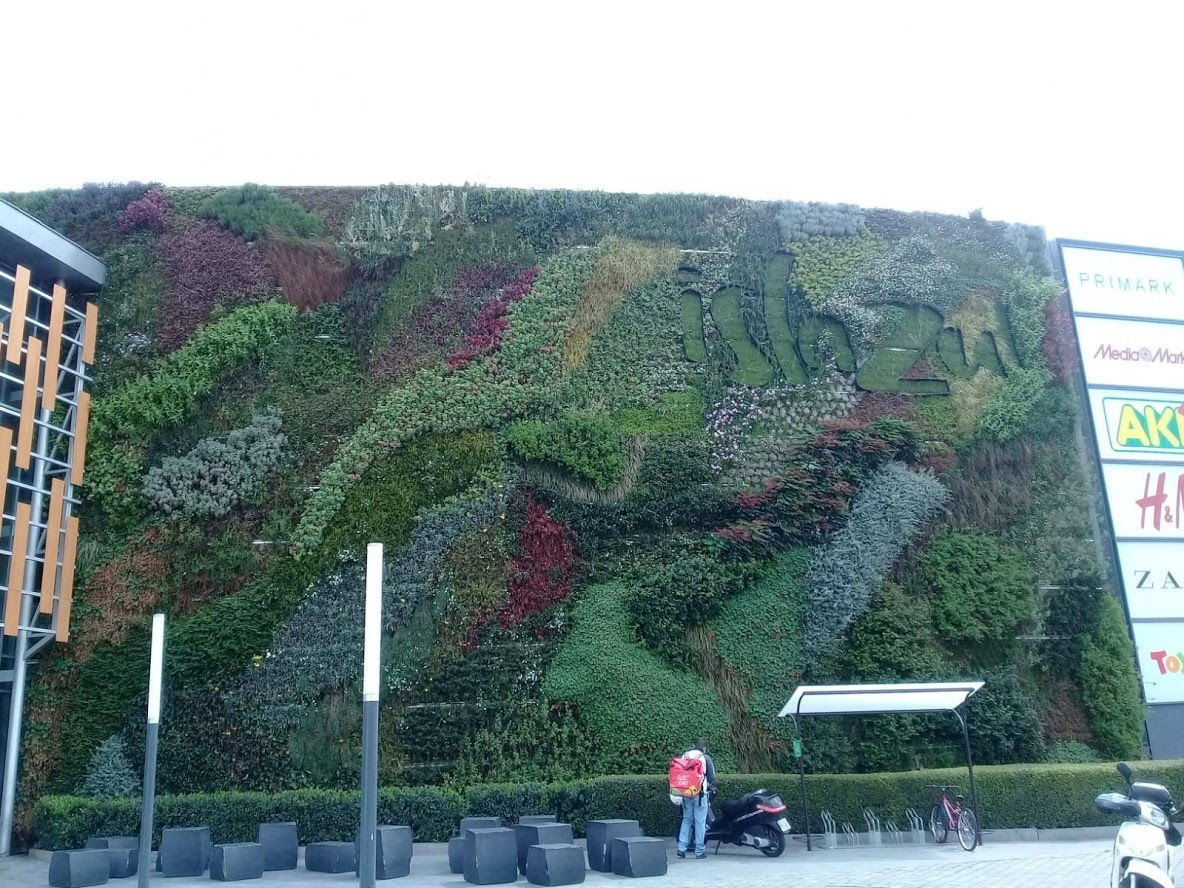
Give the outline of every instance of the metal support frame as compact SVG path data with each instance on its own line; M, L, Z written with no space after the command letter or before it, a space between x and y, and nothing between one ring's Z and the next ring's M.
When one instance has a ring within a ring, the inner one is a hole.
M362 687L363 735L360 825L358 847L358 875L361 888L375 888L376 872L378 770L378 745L383 569L383 544L371 542L367 548L367 556Z
M7 593L21 595L20 622L14 649L14 663L3 773L3 783L0 792L0 856L8 856L11 852L11 842L13 829L28 661L30 656L28 627L33 621L34 599L24 591L36 589L37 569L36 553L39 547L44 545L45 531L40 534L31 533L27 542L21 588ZM40 521L45 501L45 481L49 441L49 430L46 424L51 411L40 410L41 425L38 430L34 479L34 489L31 500L31 513L35 520ZM13 551L10 558L18 558L18 553ZM48 642L50 636L45 636L42 644Z
M972 755L969 742L968 723L959 708L948 709L916 710L914 713L947 711L952 712L958 720L964 743L964 750L968 770L970 789L970 806L975 816L976 836L976 845L982 845L982 831L978 808L976 783L974 775ZM810 813L807 796L804 766L804 741L802 755L798 755L798 768L805 833L808 852L812 849L809 819ZM860 716L882 714L898 714L893 712L873 713L841 713L803 714L799 712L788 712L799 741L803 740L798 718L813 717L820 715L856 715ZM801 700L797 702L800 709Z

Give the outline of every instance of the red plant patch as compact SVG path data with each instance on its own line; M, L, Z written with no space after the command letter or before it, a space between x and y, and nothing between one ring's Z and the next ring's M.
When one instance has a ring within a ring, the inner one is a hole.
M542 504L528 498L526 520L519 534L517 555L511 559L507 600L498 616L498 622L505 629L519 624L528 617L570 597L572 589L575 552L570 530L553 518Z
M159 344L165 353L171 352L186 342L198 328L208 321L212 311L217 305L246 303L263 299L272 293L273 283L269 270L252 247L237 236L210 220L194 220L169 227L161 238L160 245L169 291L162 304L157 323Z
M165 193L160 189L152 189L142 197L128 204L118 220L118 226L121 231L129 231L136 228L163 229L168 219L169 207Z
M460 369L479 357L490 354L497 350L508 324L508 313L511 305L520 300L529 292L540 270L536 266L522 270L517 280L504 287L495 299L483 308L472 331L461 346L449 357L448 364L450 370Z
M1048 300L1045 310L1046 327L1042 345L1046 361L1055 379L1067 384L1075 379L1078 367L1078 357L1072 329L1072 322L1064 299L1059 297Z
M334 250L325 244L286 238L269 238L262 243L263 256L281 289L285 300L302 310L310 310L324 304L339 302L344 297L350 274L338 261Z
M523 269L506 263L490 263L461 269L456 274L451 286L439 297L417 307L373 361L371 368L374 375L389 382L400 382L418 369L441 359L469 334L483 308L497 292L519 280Z

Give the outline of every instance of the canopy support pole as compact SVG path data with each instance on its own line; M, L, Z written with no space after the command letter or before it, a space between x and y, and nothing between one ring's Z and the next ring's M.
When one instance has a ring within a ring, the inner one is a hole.
M978 815L976 783L974 778L972 754L969 742L967 720L957 708L952 710L959 722L963 734L964 748L969 777L971 809L975 816L976 836L976 845L982 845L981 820Z
M804 829L806 837L807 850L812 851L811 837L809 821L810 814L807 797L804 769L804 744L797 755ZM795 713L791 718L793 722L796 734L800 743L802 739L802 733Z

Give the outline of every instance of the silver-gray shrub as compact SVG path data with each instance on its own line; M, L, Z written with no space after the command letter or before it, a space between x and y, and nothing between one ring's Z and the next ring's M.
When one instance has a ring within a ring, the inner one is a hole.
M315 703L328 693L344 690L361 678L365 575L363 564L345 563L311 587L291 616L276 630L269 648L226 693L240 711L252 713L274 730L288 730L298 725ZM405 689L430 652L434 622L448 595L444 574L448 552L464 537L494 523L505 510L515 479L506 475L418 512L409 540L394 558L386 559L383 584L384 684L388 689Z
M828 541L813 549L805 583L806 605L805 609L804 644L808 657L817 658L828 654L850 624L862 615L888 571L910 541L946 501L949 491L935 478L894 462L885 465L869 478L856 495L846 524Z
M866 228L862 208L849 204L833 204L814 202L782 201L778 208L776 218L781 231L783 241L787 243L806 239L813 236L855 236Z
M167 458L147 473L143 483L143 497L150 508L171 518L209 519L224 516L256 491L278 466L283 458L287 441L281 430L281 419L278 412L271 410L254 417L250 425L233 431L224 436L204 439L184 456Z

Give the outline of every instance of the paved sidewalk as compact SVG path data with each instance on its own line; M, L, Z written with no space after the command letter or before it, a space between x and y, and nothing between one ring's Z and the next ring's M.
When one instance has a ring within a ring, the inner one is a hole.
M648 888L749 888L756 886L791 886L798 888L1008 888L1035 885L1045 888L1108 888L1111 841L992 842L988 836L987 844L968 854L955 844L831 850L807 853L802 843L794 841L781 858L770 860L749 849L726 848L702 861L676 859L671 848L668 875L639 882ZM446 845L416 844L410 877L380 883L395 888L463 888L468 884L448 871ZM294 871L266 873L262 880L240 883L265 888L344 888L357 885L356 876L309 873L302 868ZM47 885L47 864L31 858L15 857L0 863L0 888L40 888ZM210 877L164 879L155 873L151 883L161 888L211 888ZM585 885L602 885L632 880L589 871ZM133 888L135 879L110 881L109 885ZM517 884L528 885L523 877Z

